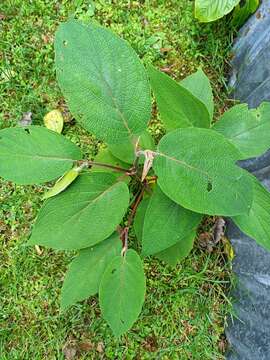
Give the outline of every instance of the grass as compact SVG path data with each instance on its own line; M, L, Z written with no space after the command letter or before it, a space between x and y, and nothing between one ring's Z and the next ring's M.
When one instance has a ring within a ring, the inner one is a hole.
M147 279L147 294L143 312L131 331L119 340L114 339L108 326L101 318L97 299L93 298L76 305L66 313L59 313L59 292L67 266L74 254L42 249L41 256L32 248L25 247L25 243L34 219L41 205L40 196L45 187L29 186L21 187L0 180L0 294L1 298L0 317L0 360L30 360L75 358L84 359L223 359L224 347L224 322L230 306L225 294L229 280L229 266L224 259L222 243L210 255L197 245L188 258L173 270L157 260L145 261ZM96 4L95 19L107 26L130 42L143 60L164 68L175 78L181 79L202 66L211 79L218 105L216 116L227 106L224 77L232 35L228 30L226 19L210 25L200 25L193 19L193 1L183 0L110 1L98 0ZM65 109L64 101L55 80L53 45L53 36L59 22L65 20L76 11L76 16L88 22L91 18L91 1L7 0L1 4L0 75L0 129L15 125L25 111L33 112L34 124L41 124L45 113L55 108ZM90 157L97 152L100 143L74 123L70 114L66 113L65 134L80 146ZM159 132L159 124L154 117L153 130Z

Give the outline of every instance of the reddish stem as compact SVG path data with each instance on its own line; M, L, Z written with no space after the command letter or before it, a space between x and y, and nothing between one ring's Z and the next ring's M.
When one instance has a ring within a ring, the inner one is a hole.
M135 215L138 207L142 199L145 189L145 187L143 187L139 194L136 198L131 208L132 209L130 214L128 218L127 226L123 228L120 237L122 241L123 246L121 254L124 256L128 248L128 238L129 230Z
M78 162L80 166L81 165L85 165L84 164L88 166L97 166L102 167L109 168L116 171L120 172L124 172L127 175L133 175L132 170L134 169L126 169L121 167L108 164L104 163L97 162L89 160L83 160Z

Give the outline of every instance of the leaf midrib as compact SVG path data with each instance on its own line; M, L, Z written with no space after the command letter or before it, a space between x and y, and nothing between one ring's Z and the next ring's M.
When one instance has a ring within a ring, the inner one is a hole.
M113 186L117 185L122 182L116 182L108 188L97 196L96 198L90 201L85 200L84 202L87 202L87 205L82 207L78 212L76 212L70 217L62 223L61 224L61 229L62 229L64 224L65 224L75 217L79 215L91 205L108 192ZM42 218L40 217L40 221L41 221L41 218L43 222L49 215L51 217L53 213L57 213L58 210L56 209L52 211L46 213ZM66 205L65 207L69 207L71 205L67 204ZM83 202L82 200L81 202Z
M81 216L79 215L87 209L87 208L95 203L107 193L115 186L119 184L120 184L120 182L116 182L104 191L101 193L94 199L88 202L88 204L79 211L78 212L74 214L60 225L62 225L62 227L72 219L77 216Z
M118 113L122 121L130 136L132 135L132 132L128 125L128 123L122 111L118 105L114 96L113 93L112 89L110 85L105 78L93 58L92 57L92 62L98 73L100 77L101 81L103 81L103 82L107 88L113 102L114 107L115 109ZM106 43L108 46L108 42L103 38L103 39ZM92 43L90 37L89 41L90 45ZM87 35L89 38L89 34L87 31ZM98 51L97 54L98 56Z
M10 157L19 158L30 158L34 160L46 160L63 161L76 161L79 159L73 158L63 158L52 156L47 156L49 155L44 156L38 155L16 154L8 153L7 155L10 159ZM5 158L5 154L0 154L0 157L4 155Z
M231 137L229 138L232 140L240 136L253 130L260 127L266 123L264 122L260 122L254 126L251 127L246 130L240 132L235 134Z
M174 213L178 213L179 208L179 205L175 203L176 204L173 204L169 205L168 215L166 217L165 223L163 224L164 226L164 228L166 228L170 218ZM176 237L177 240L175 242L168 246L169 247L174 245L178 242L178 238L180 241L180 238L184 235L180 235L180 233L174 229L170 228L169 230L173 232ZM156 228L152 227L151 232L153 239L155 236L155 229ZM152 206L151 202L148 207L149 211L151 210L151 204ZM164 250L165 249L161 249L156 252L160 252ZM152 249L152 246L150 246L150 249ZM149 250L149 245L148 248Z
M176 162L185 167L190 168L190 169L202 174L206 176L209 181L212 181L212 179L210 175L206 172L187 163L186 162L173 157L160 152L157 152L156 155L164 157L168 159Z
M85 288L89 282L89 278L87 276L91 270L93 267L96 268L102 268L105 270L107 262L106 263L107 258L109 261L108 253L111 257L117 245L112 240L111 244L108 244L108 248L104 253L100 255L100 257L96 256L96 254L95 250L89 254L86 255L90 258L89 263L91 264L92 268L91 268L90 269L88 264L84 264L84 267L80 269L83 276L82 275L81 287ZM73 265L75 266L73 267L78 266L79 261L80 263L79 255L77 259L77 263ZM97 283L96 279L95 277L94 281L92 277L92 283ZM98 290L91 294L89 296L95 295L98 291ZM82 295L80 298L84 299L85 297L82 298Z

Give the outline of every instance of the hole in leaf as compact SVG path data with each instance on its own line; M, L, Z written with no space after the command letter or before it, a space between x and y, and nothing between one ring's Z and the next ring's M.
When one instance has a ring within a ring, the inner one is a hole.
M114 274L116 271L116 269L113 269L111 272L111 274Z
M66 47L68 43L67 40L63 40L63 45Z
M26 128L23 130L28 134L30 134L30 130Z
M210 192L211 191L213 187L211 182L209 181L208 180L207 187L207 191Z

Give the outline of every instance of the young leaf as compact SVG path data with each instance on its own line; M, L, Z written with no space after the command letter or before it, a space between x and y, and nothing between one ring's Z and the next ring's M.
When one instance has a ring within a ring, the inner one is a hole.
M183 86L175 81L167 75L157 70L152 66L148 66L148 72L152 89L156 98L159 111L163 122L168 131L179 128L190 127L194 126L197 127L210 127L210 115L204 103L202 102Z
M192 212L186 209L174 202L163 193L157 185L149 202L145 215L143 226L142 247L142 251L144 255L150 255L155 254L176 244L183 238L187 236L190 232L197 228L203 215Z
M60 178L48 192L46 192L42 198L42 200L44 200L57 195L66 189L78 176L81 170L82 170L81 167L74 167L74 168L70 170Z
M264 247L265 249L270 250L270 193L260 183L255 177L249 175L252 179L254 188L253 191L253 202L249 214L243 214L236 216L232 218L233 220L240 229L250 237L254 239L257 243Z
M125 141L124 141L120 144L108 145L108 147L111 153L116 157L122 161L131 164L134 162L135 156L135 148L137 140L137 138L136 138L132 141L129 139ZM147 149L152 150L154 150L155 146L154 141L151 135L146 131L145 130L140 137L139 143L139 147L143 150Z
M71 20L65 23L61 24L56 34L55 46L57 75L59 84L72 112L81 125L99 138L111 144L120 142L133 136L139 135L146 129L151 113L151 107L150 88L145 70L134 50L124 41L109 30L94 24L85 25L75 20Z
M110 166L119 167L127 170L131 167L130 166L129 164L123 162L117 158L106 148L107 149L104 149L100 150L96 157L95 156L94 162L99 162L103 164L106 164ZM124 182L128 184L130 180L130 177L126 175L123 172L113 168L94 165L90 168L92 172L107 172L112 173Z
M107 239L93 247L80 250L79 254L71 263L65 278L61 293L61 308L64 309L76 303L96 294L98 291L101 279L105 269L114 257L121 253L121 242L117 233L114 233Z
M209 114L210 120L211 121L213 117L214 105L212 90L212 88L209 80L201 68L198 71L192 74L181 81L180 84L188 90L197 98L204 104L207 109Z
M99 151L99 152L93 161L97 162L123 168L129 170L127 169L131 166L129 164L125 163L117 158L106 148ZM122 176L123 174L124 173L119 173L114 170L116 169L93 165L91 169L91 171L100 172L112 172L118 175Z
M196 236L196 231L194 230L187 235L174 245L170 247L155 255L156 257L165 262L169 265L173 267L182 260L186 257L188 256L192 249L194 244L194 240Z
M52 110L44 116L44 123L47 128L58 133L61 133L63 128L64 122L63 116L59 110Z
M92 246L102 241L112 234L122 219L129 204L129 193L127 185L123 182L117 182L117 177L109 173L94 173L85 173L81 175L69 186L67 190L56 197L47 200L41 209L33 229L32 234L28 244L33 245L42 245L56 249L80 249Z
M142 242L143 228L145 216L146 211L150 200L150 196L144 196L143 200L142 200L137 209L133 225L135 234L137 238L140 242Z
M18 184L33 184L42 183L56 179L72 168L74 161L81 159L82 155L80 149L70 141L61 135L55 132L39 126L29 126L25 128L18 127L12 128L7 128L0 131L0 175L6 180L13 181Z
M227 138L232 144L240 150L241 154L240 159L244 159L259 156L265 152L270 148L270 102L263 102L258 109L249 110L247 104L236 105L222 115L220 119L214 124L213 129L217 131Z
M119 256L115 257L106 269L101 281L99 292L99 298L101 310L103 316L110 326L115 336L118 337L130 329L140 314L144 300L146 287L145 277L141 260L138 254L133 250L128 250L125 256Z
M217 19L221 18L227 14L232 11L232 9L241 1L239 0L195 0L195 16L199 21L204 22L209 22L217 20Z
M174 201L186 208L196 212L212 215L237 215L243 213L248 213L252 202L252 183L250 179L242 169L235 165L235 163L239 156L238 150L226 140L223 136L212 130L207 129L190 128L186 129L178 129L168 134L160 140L153 167L158 177L158 183L162 191Z

